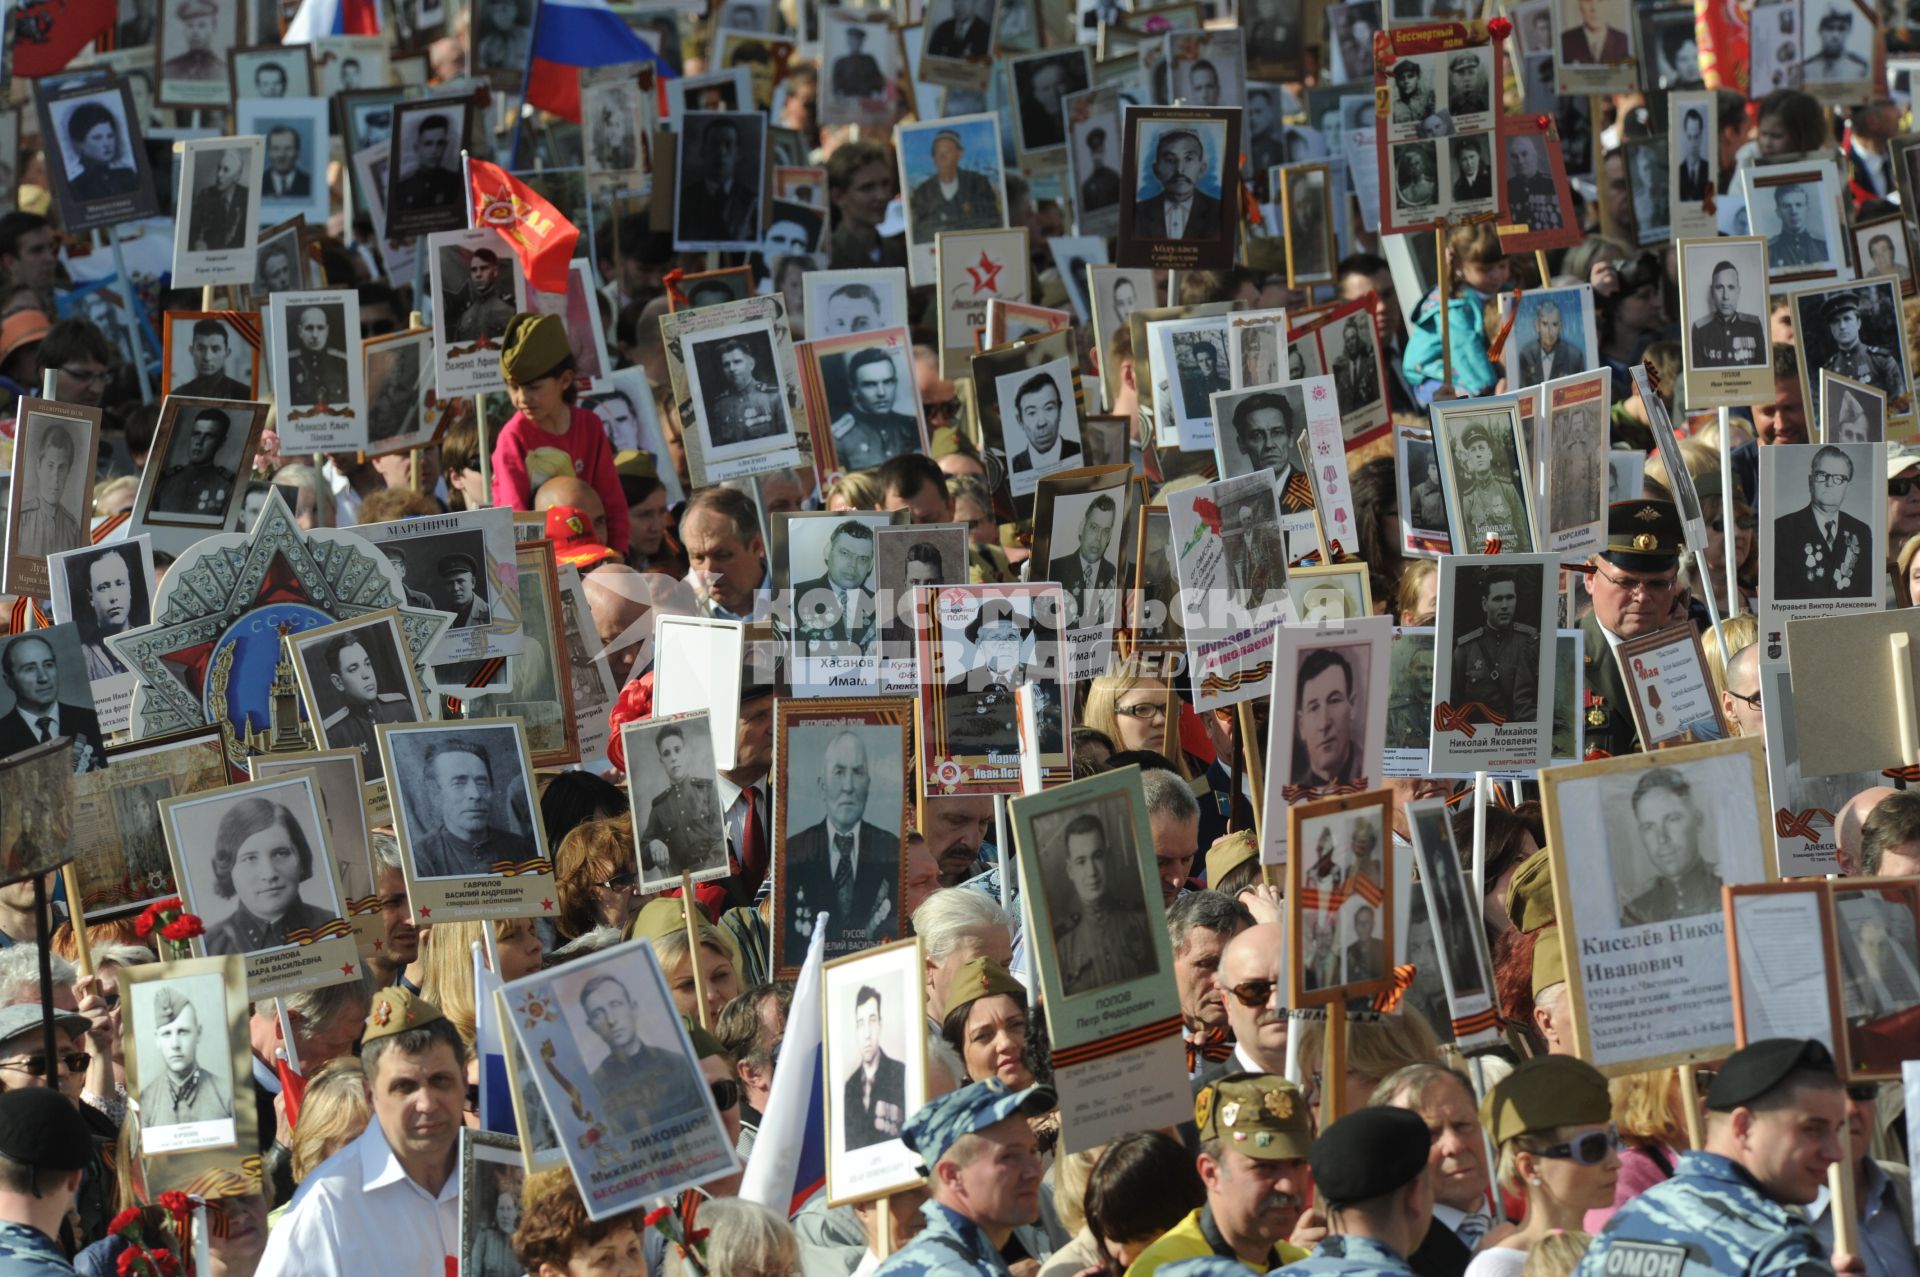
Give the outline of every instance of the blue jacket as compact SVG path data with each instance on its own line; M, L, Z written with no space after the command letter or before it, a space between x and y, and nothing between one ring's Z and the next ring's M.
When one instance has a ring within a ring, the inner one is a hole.
M1829 1254L1805 1217L1769 1197L1745 1170L1725 1157L1693 1150L1682 1155L1673 1177L1647 1190L1618 1210L1584 1256L1576 1277L1599 1277L1616 1270L1608 1265L1609 1253L1620 1249L1633 1257L1618 1269L1655 1277L1759 1277L1773 1273L1793 1277L1832 1277Z
M927 1224L912 1241L881 1264L873 1277L1011 1277L1010 1271L991 1242L974 1222L931 1200L921 1207Z
M1369 1237L1337 1234L1324 1239L1315 1247L1310 1258L1278 1270L1276 1277L1377 1277L1412 1277L1412 1270L1403 1257L1382 1243Z

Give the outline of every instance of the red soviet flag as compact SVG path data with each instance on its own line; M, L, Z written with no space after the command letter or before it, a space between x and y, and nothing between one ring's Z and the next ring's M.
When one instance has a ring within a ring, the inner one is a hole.
M13 70L16 75L32 79L54 74L66 68L83 47L111 29L118 13L114 0L25 0L17 5L11 21L13 36Z
M468 163L469 196L474 226L494 228L510 243L532 288L546 293L565 293L568 287L569 265L580 231L539 195L497 165L473 158Z

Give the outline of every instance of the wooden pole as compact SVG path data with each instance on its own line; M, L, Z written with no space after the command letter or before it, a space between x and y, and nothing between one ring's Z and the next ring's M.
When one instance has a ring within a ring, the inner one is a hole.
M1439 300L1441 333L1443 356L1443 390L1451 391L1453 384L1453 365L1450 343L1450 309L1451 291L1447 257L1447 232L1444 222L1436 227L1437 296Z
M1677 1065L1677 1077L1684 1115L1687 1136L1691 1147L1696 1151L1704 1146L1704 1133L1700 1102L1693 1067L1689 1064Z
M711 1029L706 1002L706 989L700 961L700 942L695 913L697 907L690 872L682 870L681 879L681 899L684 923L689 949L688 959L694 982L697 1014L702 1029Z
M215 289L213 285L204 285L202 289L202 310L211 311L215 309Z
M483 482L483 506L493 505L492 486L491 447L484 393L478 392L473 396L479 451L479 459Z
M1831 1198L1829 1209L1834 1229L1833 1253L1860 1256L1857 1204L1854 1171L1858 1154L1853 1147L1849 1122L1843 1120L1839 1125L1838 1136L1842 1157L1828 1168L1828 1184Z
M1536 265L1541 288L1548 287L1551 277L1544 251L1536 248L1535 253Z
M91 976L94 970L78 878L74 863L70 860L60 869L69 908L69 918L75 942L77 968L82 976Z
M894 1252L893 1222L891 1216L891 1195L885 1195L876 1200L876 1207L878 1214L878 1230L876 1244L876 1256L884 1261Z
M1326 1037L1321 1087L1321 1131L1325 1130L1340 1117L1342 1105L1347 1055L1347 1016L1343 1002L1333 1002L1326 1005Z

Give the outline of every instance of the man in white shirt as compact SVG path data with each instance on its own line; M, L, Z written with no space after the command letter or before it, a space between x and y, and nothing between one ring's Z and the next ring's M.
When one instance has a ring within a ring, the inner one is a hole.
M1415 1064L1400 1069L1383 1081L1371 1096L1370 1103L1412 1110L1424 1120L1431 1138L1429 1158L1430 1176L1434 1191L1433 1226L1417 1253L1444 1265L1452 1257L1463 1259L1477 1247L1493 1222L1488 1207L1489 1177L1476 1097L1468 1080L1461 1074L1440 1064ZM1428 1271L1418 1259L1411 1261L1417 1271Z
M432 1005L403 988L391 987L376 994L362 1040L362 1064L369 1082L374 1118L364 1133L308 1174L283 1222L272 1233L258 1277L345 1277L373 1272L434 1273L451 1268L460 1248L458 1142L466 1094L466 1048L455 1027Z

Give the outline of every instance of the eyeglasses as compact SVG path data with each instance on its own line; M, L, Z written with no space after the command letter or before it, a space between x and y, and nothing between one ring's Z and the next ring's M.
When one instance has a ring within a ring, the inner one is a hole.
M1142 721L1164 721L1167 716L1167 708L1164 702L1151 701L1127 705L1115 705L1114 713Z
M632 891L638 888L639 880L637 873L628 872L615 875L607 879L593 884L603 889L621 891Z
M1825 486L1831 486L1843 484L1851 481L1852 473L1828 472L1814 471L1811 476L1812 482Z
M1267 1006L1278 981L1257 979L1244 982L1238 985L1229 987L1226 991L1244 1006L1251 1009L1256 1009Z
M710 1081L710 1090L717 1108L723 1111L736 1107L742 1098L740 1083L731 1079Z
M1546 1158L1571 1160L1580 1165L1598 1165L1619 1149L1621 1142L1616 1128L1611 1123L1604 1131L1589 1131L1572 1141L1541 1149L1537 1155Z
M1858 1103L1867 1103L1877 1101L1879 1093L1879 1085L1875 1083L1851 1083L1846 1086L1846 1093L1849 1100Z
M48 1071L46 1058L42 1055L18 1057L0 1061L0 1068L15 1069L33 1077L44 1077ZM62 1056L61 1060L67 1071L72 1074L85 1073L93 1057L87 1052L74 1052Z
M1762 697L1761 692L1757 690L1751 694L1744 694L1733 692L1729 687L1727 694L1746 704L1754 711L1760 711L1762 704Z
M951 418L959 412L960 402L958 398L948 400L922 403L923 409L927 417L931 420L946 420Z
M1678 586L1677 574L1664 579L1630 578L1610 572L1596 564L1594 572L1625 593L1648 596L1670 592Z
M1902 498L1908 496L1915 488L1918 481L1903 476L1888 480L1887 489L1890 498Z
M85 384L92 385L105 386L110 379L111 374L109 370L103 369L95 371L90 371L74 368L61 368L60 371L72 378Z

